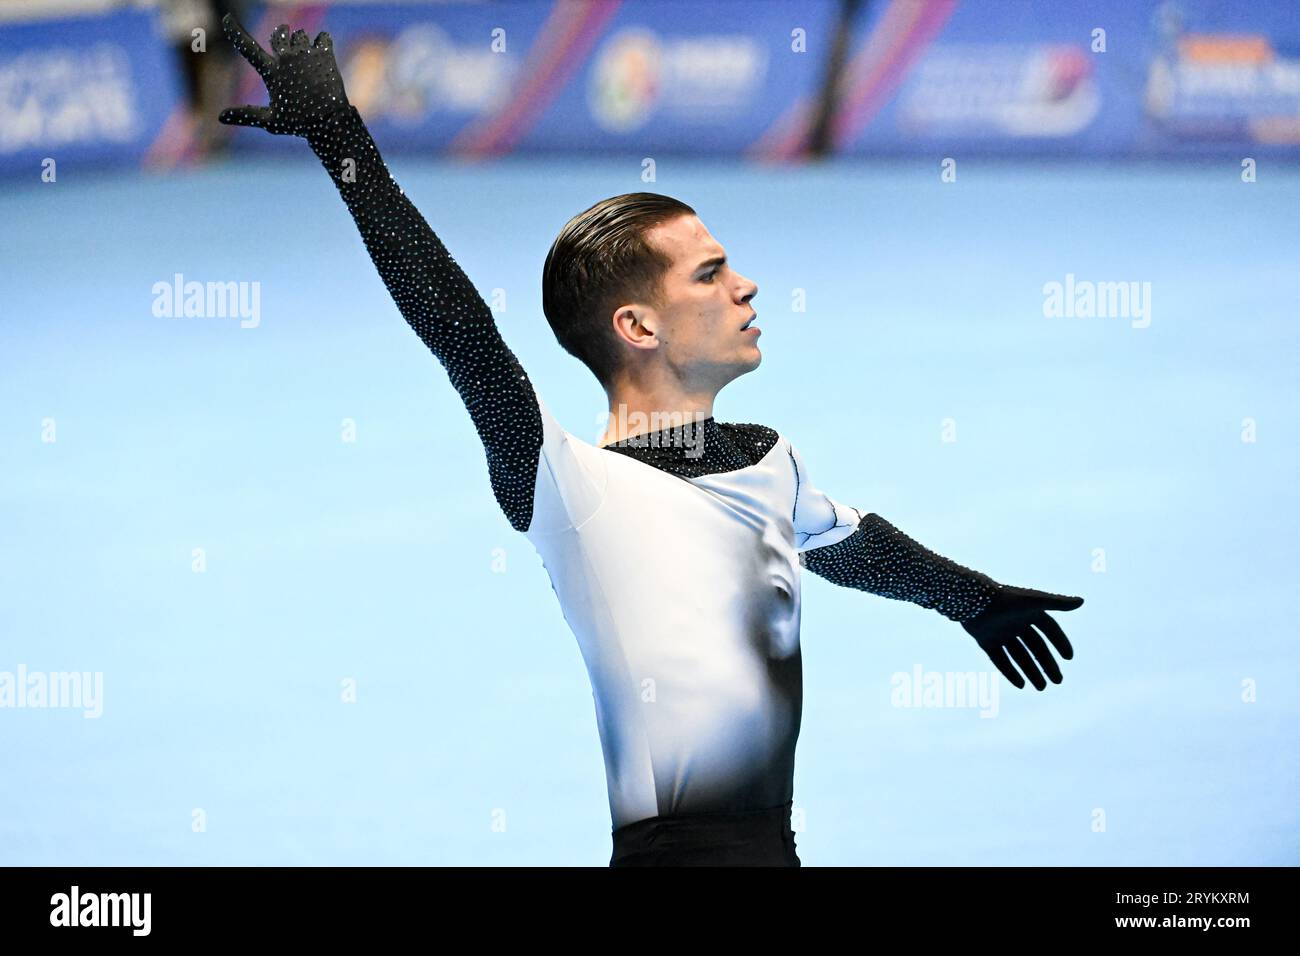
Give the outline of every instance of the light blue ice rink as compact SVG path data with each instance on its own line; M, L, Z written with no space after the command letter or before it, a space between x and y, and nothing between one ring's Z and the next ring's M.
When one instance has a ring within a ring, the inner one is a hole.
M946 864L1300 864L1300 660L1296 628L1300 174L1261 164L1258 183L1241 183L1238 166L1040 167L962 162L956 183L941 184L936 164L832 165L796 173L660 159L657 183L642 183L639 161L458 166L394 157L391 169L484 295L503 289L502 333L561 422L590 441L600 435L603 392L555 342L540 310L540 266L566 218L607 195L650 188L693 204L739 270L757 281L764 365L721 394L718 419L769 424L796 442L820 487L840 500L880 514L935 551L1008 583L1086 597L1081 610L1057 616L1077 649L1061 686L1018 691L998 678L996 707L894 707L895 674L995 671L970 636L935 612L804 577L805 704L794 795L803 865ZM102 717L69 708L0 708L0 864L608 864L610 819L593 703L583 663L536 554L496 508L480 443L444 372L395 310L334 187L304 147L297 160L266 158L162 178L123 172L6 189L0 205L0 672L103 672ZM185 280L260 282L260 322L153 316L153 283ZM1045 282L1149 281L1151 319L1044 317Z

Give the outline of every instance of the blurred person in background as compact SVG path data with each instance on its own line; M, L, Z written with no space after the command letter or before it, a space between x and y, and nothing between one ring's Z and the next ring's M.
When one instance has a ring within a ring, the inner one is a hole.
M229 14L243 20L247 5L246 0L161 0L161 19L165 33L180 62L188 105L188 119L192 129L195 160L226 148L231 133L217 121L219 109L234 96L237 83L237 53L219 35L223 18Z

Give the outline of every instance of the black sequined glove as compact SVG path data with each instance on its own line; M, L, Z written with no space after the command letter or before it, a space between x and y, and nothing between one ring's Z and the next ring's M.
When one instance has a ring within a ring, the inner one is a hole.
M962 623L963 628L972 635L1006 679L1018 688L1024 688L1025 680L1011 663L1017 664L1038 691L1045 690L1046 683L1039 669L1040 664L1053 683L1061 683L1063 676L1044 639L1044 635L1064 660L1073 659L1073 649L1063 630L1046 612L1073 610L1082 605L1084 598L1000 585L987 607L974 617Z
M350 108L333 52L332 40L327 32L320 32L313 44L301 28L290 35L288 25L282 24L271 35L270 44L275 55L268 54L243 28L230 13L222 20L225 33L240 54L255 68L265 83L271 100L268 106L242 106L223 110L219 117L221 124L255 126L273 133L309 138L327 124L331 117Z

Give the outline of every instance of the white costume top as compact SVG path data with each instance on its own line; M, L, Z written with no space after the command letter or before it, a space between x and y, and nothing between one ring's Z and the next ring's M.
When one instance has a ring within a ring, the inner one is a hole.
M812 485L793 445L779 436L754 464L730 471L683 478L607 448L595 447L564 430L541 404L544 431L528 537L540 554L589 672L605 762L612 821L615 828L647 817L718 810L755 810L778 806L792 799L794 757L802 703L800 643L800 550L839 542L855 531L863 515L825 496Z

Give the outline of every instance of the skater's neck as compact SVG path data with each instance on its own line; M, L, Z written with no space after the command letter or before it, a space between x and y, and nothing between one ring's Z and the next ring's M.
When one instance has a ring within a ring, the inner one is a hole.
M646 387L633 382L622 382L607 392L609 407L609 424L599 444L605 446L642 434L704 421L712 417L716 391L712 389L690 388L677 383L656 383Z

